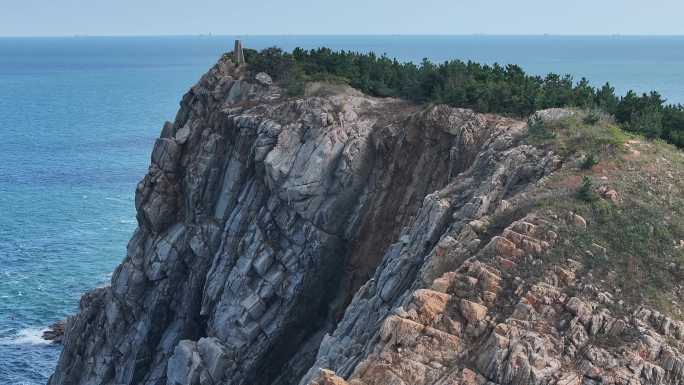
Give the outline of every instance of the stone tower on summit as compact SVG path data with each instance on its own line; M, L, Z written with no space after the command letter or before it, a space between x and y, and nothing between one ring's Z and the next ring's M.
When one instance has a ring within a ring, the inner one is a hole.
M241 66L241 65L245 64L245 60L242 45L241 40L235 40L234 50L233 52L234 56L234 60L237 66Z

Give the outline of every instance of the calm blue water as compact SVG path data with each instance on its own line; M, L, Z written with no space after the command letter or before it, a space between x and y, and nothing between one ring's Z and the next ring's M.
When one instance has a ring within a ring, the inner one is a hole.
M106 283L112 270L124 255L125 245L135 226L133 196L136 183L145 174L152 144L164 121L173 119L180 97L223 52L232 48L233 37L170 37L166 38L74 38L0 39L0 384L23 385L45 384L58 356L60 348L42 343L38 337L44 327L76 311L81 292ZM384 52L399 59L420 61L424 56L438 61L455 58L485 62L518 63L529 71L542 74L551 71L586 77L598 84L609 81L620 91L657 89L672 101L684 102L684 37L414 37L407 36L363 37L308 36L304 37L246 37L241 37L248 47L259 48L276 45L287 49L325 45L337 49Z

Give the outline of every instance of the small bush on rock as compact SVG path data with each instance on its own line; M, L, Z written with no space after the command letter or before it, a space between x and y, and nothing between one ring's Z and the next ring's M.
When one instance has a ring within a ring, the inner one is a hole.
M580 165L581 169L587 170L598 164L599 162L596 156L592 153L587 153L584 157Z
M576 194L577 198L583 201L587 202L591 202L595 200L595 194L593 190L593 184L591 180L588 176L584 176L581 185Z

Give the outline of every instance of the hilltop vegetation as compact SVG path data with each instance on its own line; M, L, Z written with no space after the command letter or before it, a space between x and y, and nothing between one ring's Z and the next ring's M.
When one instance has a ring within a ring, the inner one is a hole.
M528 206L562 219L579 215L583 226L560 225L557 229L561 238L567 241L557 245L546 258L555 263L570 258L579 261L597 277L596 284L621 290L621 299L635 306L646 304L666 313L681 318L682 314L672 307L681 303L680 284L684 278L684 177L684 157L681 151L660 141L648 142L621 131L610 119L579 112L555 121L542 122L531 120L536 130L528 133L527 140L531 144L552 150L559 155L568 166L558 171L541 186Z
M649 138L658 138L684 148L684 106L668 104L658 92L639 95L632 91L619 98L615 93L615 89L607 83L601 88L592 87L585 78L576 83L570 75L561 76L551 73L544 77L526 74L518 65L489 65L453 60L437 64L425 59L418 65L410 62L403 63L389 57L345 51L333 51L328 48L308 50L297 48L291 53L285 52L278 48L268 48L261 51L245 50L246 60L252 73L267 72L283 85L290 95L302 95L306 81L322 80L345 83L370 95L384 97L398 97L420 103L443 103L455 106L469 108L479 112L488 112L520 117L526 117L538 110L555 107L578 107L583 109L603 111L613 116L618 124L625 130L644 135Z

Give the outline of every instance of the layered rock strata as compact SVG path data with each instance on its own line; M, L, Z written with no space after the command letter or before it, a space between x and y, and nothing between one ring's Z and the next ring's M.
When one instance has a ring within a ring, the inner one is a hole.
M81 299L80 313L67 322L63 352L50 385L387 384L666 384L682 382L682 357L662 341L682 338L683 326L645 308L628 319L615 317L594 305L605 296L586 282L576 283L577 261L541 269L535 279L523 281L510 272L553 247L558 240L552 226L541 214L520 218L495 235L485 229L491 217L519 204L531 188L562 165L553 153L523 143L524 122L445 106L416 106L394 99L372 98L346 88L289 99L261 73L259 81L224 57L184 97L174 122L165 124L152 152L150 170L137 187L135 203L139 225L128 246L127 255L112 277L111 286L94 290ZM618 338L630 347L623 356L596 341L603 338Z

